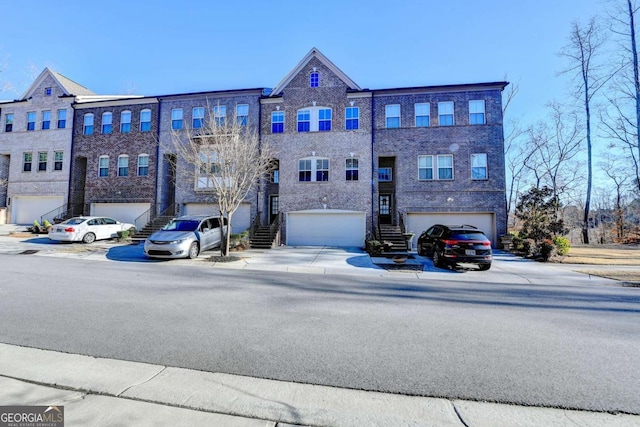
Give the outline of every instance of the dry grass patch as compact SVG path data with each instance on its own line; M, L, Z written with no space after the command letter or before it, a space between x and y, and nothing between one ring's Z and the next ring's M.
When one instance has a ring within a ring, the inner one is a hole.
M560 262L564 263L577 264L612 265L625 265L640 266L640 245L590 245L588 246L572 246L568 253Z

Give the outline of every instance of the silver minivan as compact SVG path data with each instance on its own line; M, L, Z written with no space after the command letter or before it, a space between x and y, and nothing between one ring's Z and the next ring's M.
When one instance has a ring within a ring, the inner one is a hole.
M200 215L188 215L175 218L160 230L152 234L144 243L144 252L147 257L168 259L177 258L196 258L200 252L221 246L222 230L219 217ZM227 221L224 217L225 232L227 229Z

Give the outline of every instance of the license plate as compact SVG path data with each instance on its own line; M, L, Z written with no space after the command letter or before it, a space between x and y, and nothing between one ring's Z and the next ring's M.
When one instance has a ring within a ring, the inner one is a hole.
M470 256L476 255L476 251L474 250L466 249L465 251L465 255L472 255Z

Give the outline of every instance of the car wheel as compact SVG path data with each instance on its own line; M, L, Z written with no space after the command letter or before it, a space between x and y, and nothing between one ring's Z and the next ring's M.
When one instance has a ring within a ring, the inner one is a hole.
M96 237L94 233L89 232L84 235L82 239L82 242L88 244L93 243L96 239Z
M442 257L440 255L437 250L434 249L433 254L433 262L434 266L438 267L442 267L443 263Z
M193 259L197 257L199 253L199 247L197 242L192 242L191 246L189 247L188 256L189 259Z
M490 269L491 268L491 264L481 264L480 263L479 268L482 271L486 271Z

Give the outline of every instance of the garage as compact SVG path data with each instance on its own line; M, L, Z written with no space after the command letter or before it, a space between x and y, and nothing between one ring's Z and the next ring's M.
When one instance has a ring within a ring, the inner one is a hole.
M286 235L287 245L296 246L327 246L350 247L363 247L366 233L366 212L325 209L311 210L290 212L286 216Z
M151 203L91 203L91 216L103 216L110 217L119 221L134 224L137 218L144 213L148 211L151 207Z
M234 213L232 217L232 233L238 234L250 228L251 224L251 206L247 203L242 203ZM217 216L219 211L218 212L217 204L195 203L188 203L184 205L184 215L204 215Z
M413 231L416 235L413 244L415 246L419 235L430 227L435 224L456 225L460 225L465 224L472 225L483 231L495 246L496 239L495 222L495 216L491 213L407 213L407 218L406 229Z
M35 220L40 221L42 216L62 207L65 203L63 196L15 196L11 198L11 222L18 224L27 224L32 225Z

